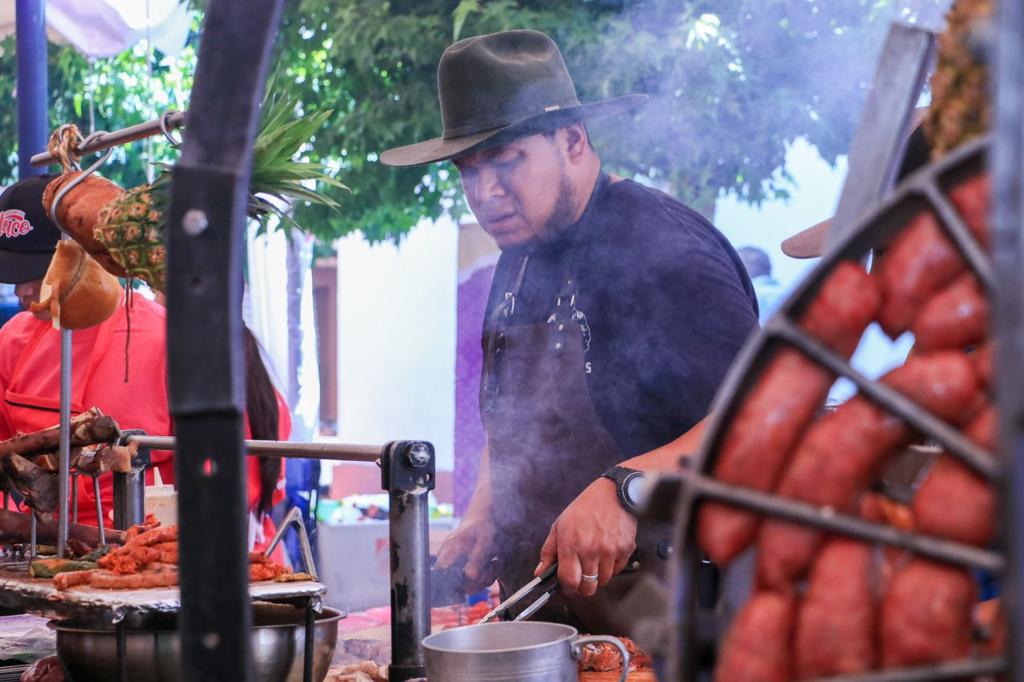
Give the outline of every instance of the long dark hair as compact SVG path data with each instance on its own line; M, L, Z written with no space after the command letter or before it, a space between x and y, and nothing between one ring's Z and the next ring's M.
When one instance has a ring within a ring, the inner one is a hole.
M278 406L274 387L261 357L259 345L254 335L248 327L243 327L246 367L246 410L252 439L260 440L276 440L280 439ZM282 460L276 457L261 457L259 461L260 493L258 504L258 510L263 513L269 513L273 503L273 495L281 474Z

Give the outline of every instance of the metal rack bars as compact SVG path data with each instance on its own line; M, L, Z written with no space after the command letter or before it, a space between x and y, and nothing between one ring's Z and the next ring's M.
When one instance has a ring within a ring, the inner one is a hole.
M995 133L993 160L994 233L993 240L999 285L997 292L994 320L999 342L996 346L996 367L1000 369L996 387L1000 410L1000 449L1006 459L1007 476L1001 492L1001 512L1006 520L1002 538L1009 554L1005 596L1009 625L1007 648L1010 657L1012 679L1024 680L1024 607L1020 592L1024 587L1024 425L1024 396L1019 389L1024 359L1024 248L1024 75L1024 3L1010 0L997 3L997 46L995 58L995 106L993 110Z
M381 446L326 443L306 443L279 441L244 440L243 447L249 454L270 457L296 457L300 458L375 463L381 457ZM137 443L142 447L154 450L174 450L178 441L173 437L167 436L133 435L126 437L126 443Z
M186 120L186 112L173 111L157 119L110 132L104 132L88 139L77 151L82 156L142 139L162 134L161 122L165 120L166 130L174 130L184 127ZM36 154L31 157L31 164L36 167L43 167L58 163L58 159L47 151Z
M182 658L182 680L252 680L254 672L250 637L251 617L246 546L245 460L242 448L244 399L241 304L244 227L254 141L273 39L279 24L284 0L252 0L242 3L225 0L209 0L190 99L190 115L180 157L172 171L171 195L167 218L167 325L169 402L177 436L176 479L179 500L181 609L178 621Z
M728 425L770 356L772 348L780 343L792 344L827 369L852 379L866 395L949 448L949 452L997 483L1003 480L998 462L984 463L985 452L966 442L943 423L900 395L860 375L798 327L796 321L840 260L858 260L902 229L911 217L924 209L938 214L933 198L942 194L941 189L982 171L988 144L987 139L968 144L945 159L911 176L892 197L877 207L831 251L784 304L771 323L744 348L718 396L707 435L693 463L695 470L709 476ZM670 615L671 640L670 679L693 679L696 634L689 625L696 622L697 605L692 586L698 554L691 538L696 503L703 497L714 497L760 511L835 532L905 546L915 545L924 553L963 565L978 565L979 561L997 568L1003 564L991 553L922 536L915 538L890 533L887 527L837 515L833 510L797 504L770 494L737 488L692 474L683 479L692 483L677 488L677 550L671 585L676 590L672 603L688 616ZM961 246L975 240L956 211L946 211L938 221L979 278L988 266L985 256L972 261ZM940 666L924 666L900 671L898 678L887 677L893 671L882 671L866 676L829 678L833 680L939 680ZM964 667L981 663L966 661Z

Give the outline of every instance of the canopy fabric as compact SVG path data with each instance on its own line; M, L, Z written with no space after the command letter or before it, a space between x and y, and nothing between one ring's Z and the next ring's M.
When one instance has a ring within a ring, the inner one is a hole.
M69 43L85 56L95 58L110 57L121 53L149 35L156 49L171 56L178 54L185 45L192 24L187 5L179 0L46 0L46 19L49 39L54 42ZM15 0L0 0L0 39L15 32Z

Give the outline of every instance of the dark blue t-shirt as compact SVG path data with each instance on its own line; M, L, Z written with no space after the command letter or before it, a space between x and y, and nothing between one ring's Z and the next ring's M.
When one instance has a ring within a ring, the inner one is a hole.
M723 235L702 216L667 194L627 180L609 184L603 176L581 220L556 236L530 248L528 266L508 326L544 323L550 318L566 272L575 269L578 291L575 303L584 337L586 378L590 396L600 420L622 450L624 458L647 452L682 435L707 413L715 393L745 340L758 326L756 295L740 259ZM494 320L493 310L513 288L522 262L522 253L503 252L496 267L485 320Z

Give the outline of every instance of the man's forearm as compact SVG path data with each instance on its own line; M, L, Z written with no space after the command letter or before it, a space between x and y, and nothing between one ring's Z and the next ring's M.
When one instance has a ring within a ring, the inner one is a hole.
M673 441L651 451L631 458L621 463L622 466L644 471L680 471L680 458L695 454L701 443L708 419L706 416L688 431Z

